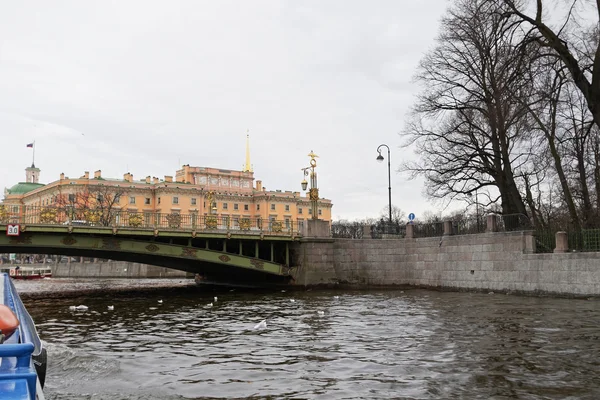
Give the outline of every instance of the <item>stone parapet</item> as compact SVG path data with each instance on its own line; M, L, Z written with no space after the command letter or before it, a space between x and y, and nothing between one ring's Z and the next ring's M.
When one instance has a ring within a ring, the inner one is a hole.
M563 253L568 252L568 238L567 233L563 231L560 231L555 234L556 247L555 245L554 253Z

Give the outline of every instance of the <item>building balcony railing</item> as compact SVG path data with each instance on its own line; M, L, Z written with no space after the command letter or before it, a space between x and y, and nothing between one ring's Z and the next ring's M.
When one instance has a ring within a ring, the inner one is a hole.
M253 234L263 234L281 236L293 236L300 235L299 224L290 219L282 220L265 219L253 217L209 215L201 215L197 213L183 214L179 213L135 212L111 209L97 209L66 207L5 206L0 211L0 224L16 224L53 226L109 227L142 230L165 230L207 232L221 233L226 232Z

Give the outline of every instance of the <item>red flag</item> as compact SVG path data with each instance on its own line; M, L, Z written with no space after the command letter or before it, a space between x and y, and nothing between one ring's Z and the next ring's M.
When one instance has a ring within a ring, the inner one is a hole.
M34 147L34 143L30 143L26 145L28 149L29 148L33 148Z

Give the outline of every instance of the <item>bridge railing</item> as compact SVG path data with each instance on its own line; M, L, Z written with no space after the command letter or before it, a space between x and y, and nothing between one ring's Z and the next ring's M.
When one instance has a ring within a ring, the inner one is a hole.
M0 223L19 223L29 225L50 225L125 228L143 230L153 230L158 229L167 230L204 231L222 232L261 233L273 235L296 235L300 234L299 224L291 219L281 220L264 219L255 217L210 215L202 215L198 213L160 213L148 211L137 212L111 209L88 209L68 207L58 207L10 206L10 212L0 213Z

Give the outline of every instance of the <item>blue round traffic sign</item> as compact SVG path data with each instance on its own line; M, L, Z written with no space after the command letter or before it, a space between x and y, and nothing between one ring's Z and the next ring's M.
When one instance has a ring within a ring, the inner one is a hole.
M410 213L408 216L408 219L411 221L415 219L415 215L414 213Z

